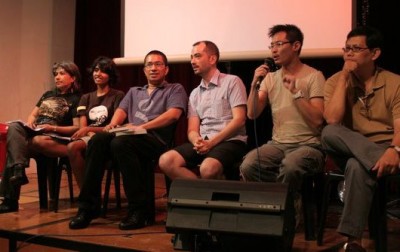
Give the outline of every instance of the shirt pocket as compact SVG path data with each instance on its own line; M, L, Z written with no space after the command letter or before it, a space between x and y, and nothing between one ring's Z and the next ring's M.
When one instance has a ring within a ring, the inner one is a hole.
M230 111L230 105L227 99L219 99L221 100L216 100L212 105L212 116L215 118L220 118L231 114Z

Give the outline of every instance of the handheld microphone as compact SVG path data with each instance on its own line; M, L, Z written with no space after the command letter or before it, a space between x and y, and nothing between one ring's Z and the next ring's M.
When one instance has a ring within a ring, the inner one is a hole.
M269 70L269 72L274 72L278 70L279 68L275 63L274 59L270 57L269 57L264 60L264 64L268 66ZM257 89L259 89L260 85L262 81L265 77L266 76L261 76L259 77L258 78L256 84Z

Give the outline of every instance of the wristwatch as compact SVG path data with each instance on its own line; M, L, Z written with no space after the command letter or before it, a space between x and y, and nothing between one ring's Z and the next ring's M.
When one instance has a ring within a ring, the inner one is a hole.
M296 100L300 98L304 98L303 94L301 90L299 90L294 94L293 95L293 99Z
M400 156L400 146L392 145L391 145L387 148L393 148Z

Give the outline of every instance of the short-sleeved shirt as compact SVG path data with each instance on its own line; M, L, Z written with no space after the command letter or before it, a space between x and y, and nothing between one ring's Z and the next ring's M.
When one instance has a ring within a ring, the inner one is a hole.
M37 103L36 105L39 109L38 116L35 122L37 125L44 124L58 125L61 126L73 125L73 118L77 117L77 106L79 102L80 98L80 94L75 93L71 93L61 94L56 90L52 90L44 93Z
M182 85L178 83L169 83L165 82L158 87L149 95L147 91L147 85L140 87L131 87L120 103L119 108L127 112L128 122L138 126L156 118L171 108L180 108L185 114L187 110L187 95ZM165 143L170 143L174 134L173 128L174 129L173 125L170 126L153 130L153 133L157 134Z
M283 86L283 72L281 68L278 71L268 74L261 83L260 90L268 93L268 101L271 107L273 123L272 139L277 142L291 144L312 144L320 142L320 129L311 128L306 122L294 103L293 95L287 88ZM325 81L323 73L305 64L303 66L297 75L295 85L297 89L301 90L305 99L318 98L323 99L323 88Z
M85 94L81 97L77 111L78 116L86 116L87 121L89 126L96 127L103 127L108 124L111 120L115 111L118 107L120 102L124 96L124 92L111 88L110 88L109 92L101 96L97 96L97 91L95 91Z
M206 137L211 138L223 130L233 118L232 109L238 106L247 105L247 96L245 87L242 81L238 76L221 73L218 69L213 76L207 87L202 79L200 85L193 90L190 95L189 100L188 117L198 116L200 120L200 134L202 138ZM245 126L242 126L237 132L237 133L227 140L238 140L246 142L247 138Z
M360 87L364 86L356 77L355 75L351 74L351 77L348 81L346 105L346 110L343 121L344 126L360 133L368 138L372 141L378 143L392 140L394 133L394 120L400 118L400 75L387 71L381 68L377 68L373 80L372 90L367 93ZM339 78L340 71L327 80L324 91L325 103L329 102L331 98Z

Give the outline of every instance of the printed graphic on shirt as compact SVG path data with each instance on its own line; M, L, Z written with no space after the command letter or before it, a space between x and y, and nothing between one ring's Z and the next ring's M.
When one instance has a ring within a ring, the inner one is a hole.
M149 120L147 116L146 117L146 112L150 110L153 104L152 100L150 99L147 99L140 101L138 105L138 109L136 113L135 112L135 117L140 118L143 122L147 122Z
M107 120L108 116L108 111L106 106L102 105L94 107L89 111L89 119L92 123L91 122L90 126L100 126Z
M37 119L36 120L36 124L40 125L41 124L50 124L55 125L62 121L66 114L68 113L69 109L68 103L66 99L62 97L50 97L45 99L44 99L40 105L39 110L39 115Z

